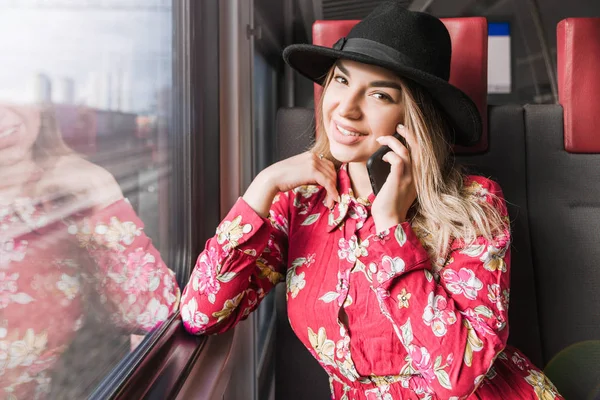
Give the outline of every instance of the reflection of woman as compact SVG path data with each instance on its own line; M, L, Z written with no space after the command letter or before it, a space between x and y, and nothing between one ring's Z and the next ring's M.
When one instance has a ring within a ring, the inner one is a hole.
M288 64L326 87L318 111L321 115L318 139L312 151L281 161L260 173L217 229L217 233L201 255L182 297L182 318L191 333L223 332L248 315L275 284L283 280L285 265L289 317L292 328L329 375L334 399L560 399L550 381L517 350L507 346L510 236L506 208L499 185L481 176L463 176L451 160L449 141L465 145L478 141L482 127L476 107L464 94L447 82L450 64L450 39L444 24L430 15L403 10L397 1L382 4L331 49L296 44L283 52ZM366 167L367 159L383 144L392 149L384 158L391 166L391 172L377 196L373 196ZM396 131L407 140L407 148L390 135Z
M116 331L108 326L118 327L124 333L149 331L155 328L177 308L179 293L173 272L165 266L159 254L143 231L143 224L123 197L118 185L109 173L77 156L62 142L51 110L38 107L0 106L0 383L1 397L13 399L81 397L86 389L108 372L109 365L102 365L101 358L115 362Z

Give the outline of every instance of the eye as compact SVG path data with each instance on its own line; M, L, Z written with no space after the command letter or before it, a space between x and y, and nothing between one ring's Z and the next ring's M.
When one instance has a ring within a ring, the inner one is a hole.
M346 78L342 76L338 75L337 74L334 78L335 81L341 84L346 85L348 82Z
M393 99L389 95L385 93L378 92L371 95L377 99L389 102L393 102Z

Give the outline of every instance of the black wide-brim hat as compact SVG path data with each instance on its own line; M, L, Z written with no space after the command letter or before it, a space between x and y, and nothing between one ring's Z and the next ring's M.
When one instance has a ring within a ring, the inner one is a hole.
M431 95L445 115L454 132L448 132L448 137L451 143L466 146L474 145L480 139L482 131L482 120L477 108L471 99L462 91L448 82L450 73L451 47L450 35L442 21L428 14L406 10L398 1L390 1L380 5L365 18L352 28L347 37L341 39L331 48L306 44L297 44L286 47L283 53L283 59L301 74L323 86L327 74L339 59L349 60L382 67L396 73L399 77L411 80L421 86Z

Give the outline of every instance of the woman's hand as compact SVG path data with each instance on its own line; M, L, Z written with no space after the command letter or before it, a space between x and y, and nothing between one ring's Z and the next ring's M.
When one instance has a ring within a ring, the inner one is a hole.
M392 150L384 155L383 160L391 164L391 171L380 191L373 202L372 213L377 233L383 231L406 220L406 216L409 209L417 197L415 184L412 172L412 160L408 149L397 139L390 135L380 137L376 140L382 145L387 145ZM406 136L405 127L400 124L397 129L397 132L404 137Z
M277 193L287 191L302 185L315 184L323 186L328 193L324 204L328 207L332 207L339 198L337 187L337 175L334 164L330 161L311 152L306 152L278 162L261 171L244 194L243 198L260 216L267 217L273 199Z

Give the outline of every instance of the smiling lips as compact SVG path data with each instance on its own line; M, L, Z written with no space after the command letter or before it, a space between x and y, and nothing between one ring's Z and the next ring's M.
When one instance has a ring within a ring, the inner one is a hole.
M345 136L367 136L365 135L354 131L348 130L337 124L335 124L337 129Z
M2 150L11 147L19 142L20 138L19 133L21 124L12 125L0 127L0 150Z
M332 133L332 137L335 142L345 145L352 145L361 141L368 135L348 129L347 127L344 127L332 120L330 124L331 129Z
M0 139L8 137L17 132L19 127L18 125L14 125L14 126L4 128L0 128Z

